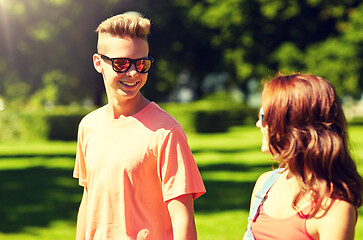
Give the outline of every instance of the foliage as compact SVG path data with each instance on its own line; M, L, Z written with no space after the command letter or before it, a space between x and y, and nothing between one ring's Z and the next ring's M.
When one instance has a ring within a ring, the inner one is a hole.
M0 124L1 128L0 135L0 142L12 141L49 140L64 140L68 141L72 140L76 140L78 125L83 116L87 114L89 110L77 107L62 108L58 107L50 111L31 110L21 111L7 109L3 111L0 111Z
M344 26L357 21L352 18L351 13L361 1L336 1L332 2L322 1L290 1L286 0L272 1L263 0L257 1L237 0L215 1L206 0L202 1L190 1L176 0L187 12L188 19L201 24L215 33L209 40L211 46L220 48L223 56L221 68L228 67L232 82L238 82L240 87L246 92L247 82L256 77L260 79L282 68L289 71L305 71L320 74L333 82L339 90L340 95L349 94L358 97L359 87L357 89L359 76L358 70L361 69L362 63L355 53L356 45L347 43L344 39L345 30ZM347 68L345 64L348 60L352 65ZM355 22L355 26L361 26ZM334 37L334 41L329 40Z
M203 111L197 111L195 114L195 120L196 118L195 124L196 132L201 133L227 132L225 131L227 131L229 127L228 122L228 112L225 110L222 110L218 111L209 111L211 112Z
M42 139L45 140L47 135L48 127L45 120L44 114L40 112L35 113L14 111L5 110L0 112L0 124L1 128L0 135L0 141L28 140Z
M349 125L354 126L363 126L363 117L356 117L354 118L349 121Z
M345 95L349 95L358 98L360 97L360 89L356 86L359 86L359 71L362 66L362 63L359 59L355 50L354 45L347 45L344 41L340 41L337 39L329 39L322 43L310 46L307 50L306 57L306 67L308 71L320 75L329 80L335 87L336 85L337 94L342 97Z
M227 93L218 93L201 100L189 103L164 103L159 105L169 113L179 122L186 132L212 133L213 132L226 132L231 126L250 125L254 125L256 118L257 110L248 106L245 104L241 104L232 99Z
M73 141L77 139L78 126L81 120L84 116L80 113L75 113L71 114L64 114L48 115L47 118L47 123L49 127L48 136L46 137L50 140L54 140Z
M52 70L49 72L44 73L42 80L42 86L32 97L29 103L32 106L40 108L45 105L54 105L58 104L62 105L66 105L71 103L73 99L72 95L67 89L72 82L72 77L68 76L63 73L59 70Z
M57 107L50 105L47 110L40 110L36 108L20 111L8 108L0 112L0 124L2 131L0 131L0 141L29 140L64 140L69 141L76 140L78 127L81 120L91 109L77 106L61 107ZM257 110L246 105L242 104L236 102L223 92L219 94L211 96L207 99L185 104L175 103L161 103L161 107L171 114L182 126L186 132L226 132L230 127L244 124L253 125L256 119Z
M6 99L7 103L22 107L26 105L40 105L45 102L52 102L56 105L80 102L90 97L97 105L101 105L104 93L101 77L93 68L91 56L96 50L96 35L94 30L101 21L112 15L132 10L140 12L153 21L150 38L150 53L156 60L143 91L146 96L155 101L168 100L181 84L185 84L194 91L197 98L201 99L207 94L202 87L210 75L226 74L227 82L222 85L226 89L237 86L243 91L246 100L250 94L248 86L249 82L258 79L262 79L280 70L306 72L319 74L333 82L340 96L347 95L359 98L362 90L363 82L362 42L363 38L363 3L359 0L348 0L334 1L312 0L293 1L285 0L259 0L255 1L243 0L155 0L151 2L147 0L118 0L96 1L70 0L14 0L0 2L1 26L0 64L0 95Z

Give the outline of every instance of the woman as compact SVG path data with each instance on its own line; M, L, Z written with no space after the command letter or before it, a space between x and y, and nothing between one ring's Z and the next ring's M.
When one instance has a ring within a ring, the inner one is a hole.
M255 125L261 130L263 136L261 150L266 153L270 153L279 164L280 169L261 175L255 185L251 200L251 214L248 228L244 239L310 239L329 240L354 239L354 232L357 219L357 209L361 204L361 196L363 183L349 152L346 120L343 111L333 87L328 81L319 76L296 74L284 76L280 74L266 83L262 95L262 100L259 119ZM248 237L252 233L254 238ZM260 191L263 186L264 190Z

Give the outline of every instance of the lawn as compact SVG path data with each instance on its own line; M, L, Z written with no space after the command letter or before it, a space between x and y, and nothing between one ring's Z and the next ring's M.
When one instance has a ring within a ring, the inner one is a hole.
M36 143L0 143L0 207L0 239L8 240L50 240L63 240L74 239L77 209L81 198L82 190L72 176L72 172L76 145L75 142L40 142ZM272 164L269 156L260 152L261 135L258 129L254 127L237 127L224 134L188 134L189 142L199 167L208 192L195 201L196 220L199 240L227 240L242 239L248 212L250 196L254 183L260 174L270 169ZM353 156L357 159L359 172L363 175L363 127L352 127L350 130ZM356 239L363 239L363 208L359 210L360 217L357 224L356 233Z

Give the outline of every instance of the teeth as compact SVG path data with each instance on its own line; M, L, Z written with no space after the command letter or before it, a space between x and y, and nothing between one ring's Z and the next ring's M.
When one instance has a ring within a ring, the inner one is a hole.
M121 82L124 84L129 86L133 86L136 85L136 81L135 83L125 82Z

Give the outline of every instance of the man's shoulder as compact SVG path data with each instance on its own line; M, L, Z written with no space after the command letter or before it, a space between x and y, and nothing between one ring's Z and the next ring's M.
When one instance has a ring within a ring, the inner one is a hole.
M87 114L82 118L81 123L84 124L88 122L92 122L93 120L98 119L102 117L105 111L105 107L107 106L103 106L101 107L96 109L92 111Z
M149 117L153 119L153 122L158 123L160 123L158 125L165 127L167 126L171 128L181 128L181 127L177 120L165 110L162 108L157 104L153 102L152 110L151 111Z

